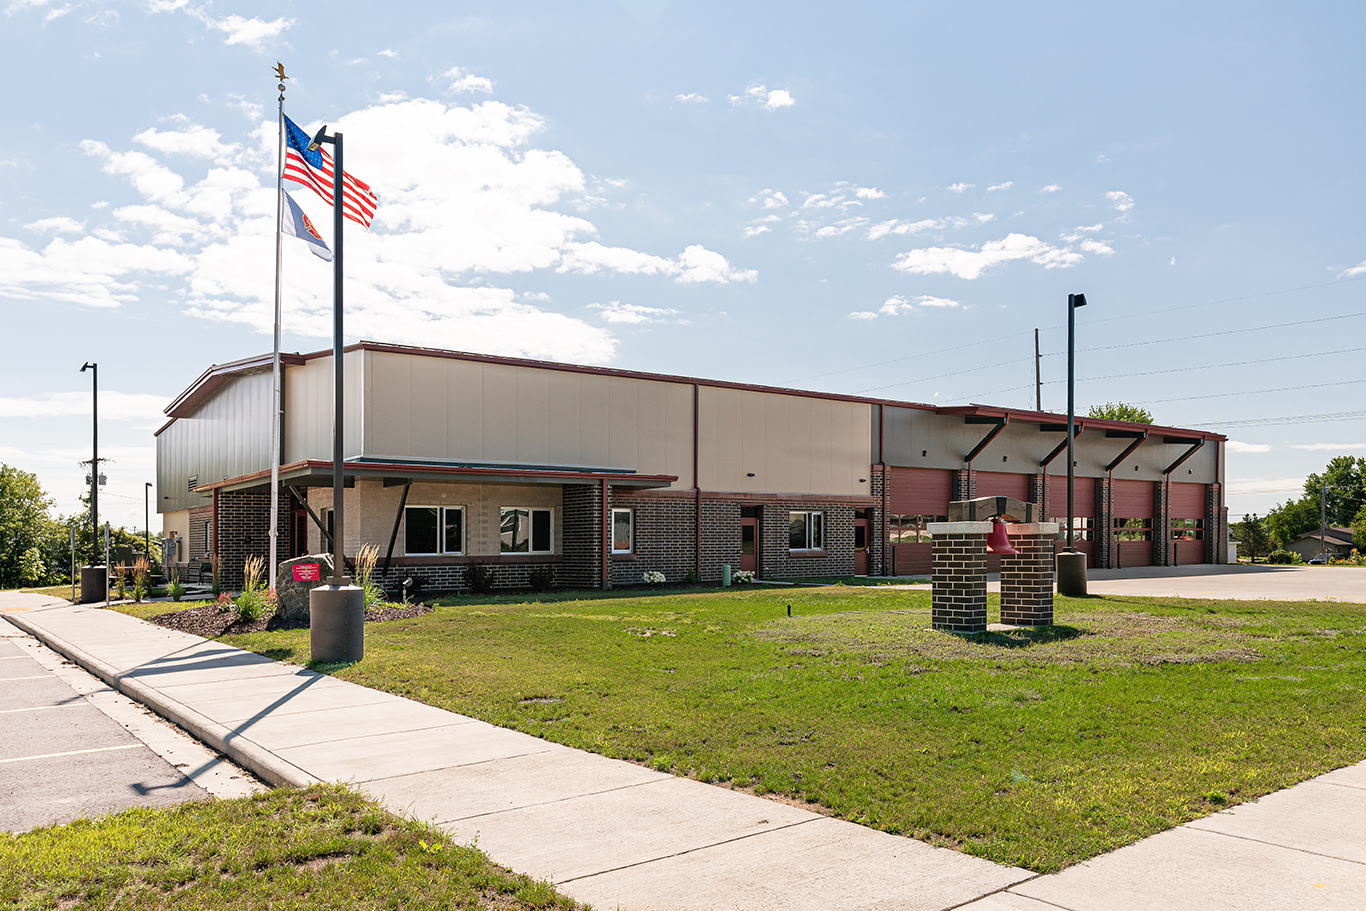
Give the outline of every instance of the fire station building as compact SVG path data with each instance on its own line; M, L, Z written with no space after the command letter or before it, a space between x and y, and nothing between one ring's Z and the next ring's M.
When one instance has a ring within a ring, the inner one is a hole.
M420 576L429 591L460 591L470 563L488 566L498 587L524 587L537 578L565 588L636 585L654 570L670 580L718 581L724 564L770 579L928 574L931 560L927 523L945 519L950 501L1002 494L1040 504L1044 515L1066 522L1065 416L981 405L950 407L364 342L345 349L345 553L352 558L365 543L379 548L382 579ZM240 586L245 557L269 553L272 381L269 354L209 368L166 408L170 420L156 433L159 509L181 565L197 566L216 555L225 586ZM1227 549L1223 436L1199 431L1083 418L1075 442L1075 537L1093 567L1222 563ZM332 353L283 355L278 547L281 558L328 551L332 497Z

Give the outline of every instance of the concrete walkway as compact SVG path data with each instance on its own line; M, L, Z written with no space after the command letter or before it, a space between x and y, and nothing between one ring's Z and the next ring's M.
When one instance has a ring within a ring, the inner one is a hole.
M273 783L348 782L399 812L436 822L462 841L476 840L492 859L517 871L551 879L563 892L602 909L874 909L941 909L958 907L1035 875L760 798L582 752L108 611L75 606L41 596L0 593L0 615Z
M553 880L561 890L600 909L955 909L1022 911L1128 909L1360 909L1366 890L1366 762L1185 825L1053 875L1042 877L766 800L581 752L146 623L115 612L76 607L37 596L0 595L0 614L272 782L347 781L398 811L436 822L514 870Z

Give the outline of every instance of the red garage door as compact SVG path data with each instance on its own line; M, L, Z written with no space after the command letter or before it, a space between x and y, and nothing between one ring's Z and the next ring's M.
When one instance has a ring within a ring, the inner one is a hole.
M1113 505L1112 520L1118 567L1153 566L1153 526L1154 484L1150 481L1116 480L1112 484Z
M1169 498L1175 561L1177 565L1186 565L1206 562L1205 529L1206 509L1206 484L1173 481L1170 485Z
M1031 501L1030 490L1030 476L1025 474L981 471L975 473L975 497L1006 496L1027 502Z
M1088 567L1094 567L1094 545L1096 506L1096 479L1089 477L1074 477L1074 544L1077 550L1087 554ZM1048 499L1044 513L1050 520L1058 523L1061 530L1065 533L1067 509L1067 476L1063 474L1048 477L1047 495ZM1065 537L1056 547L1060 551L1065 548Z
M953 473L945 469L924 469L891 467L889 494L889 518L892 570L894 574L930 574L932 570L932 547L926 526L929 522L946 519L951 496Z

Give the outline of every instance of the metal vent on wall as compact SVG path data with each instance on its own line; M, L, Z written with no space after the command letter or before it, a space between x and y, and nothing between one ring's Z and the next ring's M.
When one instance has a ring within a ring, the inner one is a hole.
M197 476L193 476L188 478L187 491L193 493L194 488L198 486L198 480Z

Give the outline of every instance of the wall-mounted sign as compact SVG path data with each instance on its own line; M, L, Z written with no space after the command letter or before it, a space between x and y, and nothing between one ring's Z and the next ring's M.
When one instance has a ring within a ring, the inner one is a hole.
M319 564L295 564L293 567L293 577L294 581L320 581L320 568Z

